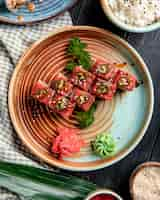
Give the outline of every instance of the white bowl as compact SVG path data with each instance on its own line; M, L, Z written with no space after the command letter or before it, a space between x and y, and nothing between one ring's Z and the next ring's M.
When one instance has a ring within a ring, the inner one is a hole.
M141 33L148 32L156 30L160 28L160 22L155 22L150 25L149 25L142 27L137 27L130 25L126 24L117 18L114 14L109 4L109 0L100 0L101 2L102 7L106 15L110 21L118 27L126 31L130 32Z
M90 200L94 197L101 194L106 194L111 195L117 199L115 200L123 200L118 194L109 189L99 189L89 194L85 199L86 200Z

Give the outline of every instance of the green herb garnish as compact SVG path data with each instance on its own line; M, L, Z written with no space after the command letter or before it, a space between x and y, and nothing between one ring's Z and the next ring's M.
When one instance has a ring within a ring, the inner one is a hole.
M80 40L80 39L75 37L70 40L70 42L69 46L67 50L67 54L72 57L70 61L67 64L66 68L68 71L72 71L73 70L75 66L79 65L83 66L84 69L89 70L91 65L91 57L90 55L86 50L87 45Z
M96 189L96 185L88 181L72 176L67 175L65 174L59 173L52 171L45 170L38 168L23 165L6 163L7 162L0 161L0 186L12 191L18 194L20 198L17 199L36 200L83 200L88 194Z
M110 156L114 153L116 145L114 140L112 136L110 134L104 133L99 135L98 135L95 140L91 142L91 146L94 153L102 158L105 158Z
M66 68L68 71L72 71L77 64L77 63L71 60L71 61L68 62L66 66Z
M76 119L79 123L79 127L81 128L85 128L91 125L94 121L94 114L96 110L97 106L97 102L95 102L91 107L89 111L86 112L82 111L75 111L76 116L75 117Z

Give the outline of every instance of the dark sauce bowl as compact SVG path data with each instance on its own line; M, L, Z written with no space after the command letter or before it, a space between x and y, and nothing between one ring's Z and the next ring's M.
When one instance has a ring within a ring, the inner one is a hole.
M115 200L123 200L118 194L109 189L99 189L89 194L85 199L86 200L92 200L93 199L94 200L94 197L102 195L106 195L107 198L107 195L114 198L112 199Z

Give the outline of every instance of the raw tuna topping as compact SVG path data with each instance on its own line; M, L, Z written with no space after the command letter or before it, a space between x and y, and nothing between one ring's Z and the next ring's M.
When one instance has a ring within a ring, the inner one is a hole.
M54 78L54 80L52 82L52 87L58 94L63 95L68 95L71 91L73 87L73 85L69 82L67 77L60 73Z
M118 89L125 91L129 91L133 90L136 86L137 82L138 84L136 77L134 75L127 73L129 72L120 71L117 76L116 78L117 84Z
M64 97L65 98L62 98L56 102L56 106L55 106L57 110L62 110L66 109L69 103L69 99L68 99Z
M50 109L51 109L62 116L62 117L67 118L71 116L73 111L75 107L75 103L71 101L68 97L64 96L56 95L56 97L55 95L51 101L50 101L49 105Z
M94 64L91 70L97 77L105 79L105 80L114 79L114 78L116 75L118 71L118 67L117 69L113 64L104 62L105 61L101 61L97 60Z
M113 97L116 91L116 87L117 88L115 83L111 80L105 81L107 80L97 79L94 85L93 84L92 93L101 98L107 100L111 100Z
M50 88L49 87L46 83L40 80L32 87L32 89L31 93L32 97L33 97L40 102L45 104L48 105L51 99L54 95L55 91Z
M96 83L97 89L97 93L101 94L108 93L108 88L109 90L107 83L105 82L98 82Z
M77 88L74 88L73 93L73 101L75 101L78 107L85 111L88 111L91 107L92 105L95 101L95 97L93 96L89 93L85 91L81 90Z
M96 70L97 73L105 74L105 73L109 72L109 64L102 64L98 66Z
M87 102L88 100L88 96L86 96L80 95L82 96L77 96L76 99L78 103L79 104L83 104Z
M95 76L91 73L85 70L80 66L76 66L78 67L75 67L72 73L71 78L71 82L76 86L86 91L88 91L92 84L95 78Z

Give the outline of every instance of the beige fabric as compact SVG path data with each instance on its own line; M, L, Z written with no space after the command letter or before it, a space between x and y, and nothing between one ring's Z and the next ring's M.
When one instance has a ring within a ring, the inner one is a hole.
M56 28L67 25L71 25L72 21L70 16L68 12L54 19L49 20L35 25L29 26L22 26L4 25L0 25L0 160L8 161L16 163L20 163L25 164L25 163L33 165L37 165L42 164L40 165L46 166L42 163L40 163L38 159L31 155L28 149L25 148L17 136L12 126L9 116L8 112L7 99L8 87L11 76L17 62L21 55L25 52L26 48L30 46L33 42L52 31ZM14 196L9 194L4 191L0 191L0 200L14 200Z

